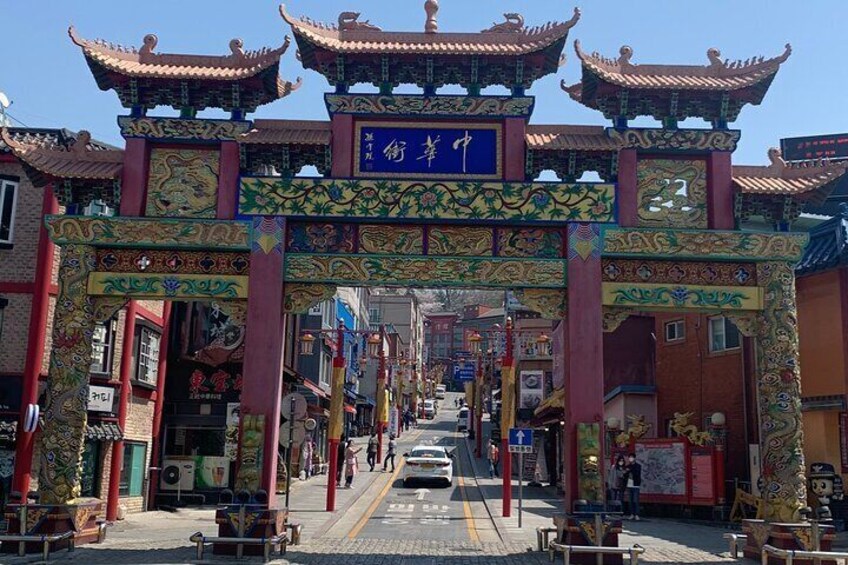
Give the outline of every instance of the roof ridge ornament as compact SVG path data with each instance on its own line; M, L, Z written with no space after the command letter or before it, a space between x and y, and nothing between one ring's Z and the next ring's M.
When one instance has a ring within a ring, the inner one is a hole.
M340 13L338 17L338 30L343 32L348 31L382 31L382 29L366 20L361 22L357 20L361 14L360 12L345 11Z
M439 8L438 0L426 0L424 6L425 12L427 16L427 19L425 23L425 33L436 33L438 30L437 15Z
M76 140L72 144L68 150L73 153L78 155L83 154L89 151L89 144L91 140L91 135L89 131L85 130L80 130L77 135Z
M513 12L503 14L505 21L500 23L495 23L490 27L481 31L481 33L506 33L527 32L524 23L524 17L520 14ZM537 32L542 31L545 26L540 27L542 28L535 28L531 31Z
M158 43L158 37L154 34L151 33L144 36L143 41L143 46L138 50L138 54L142 56L154 54L154 50Z

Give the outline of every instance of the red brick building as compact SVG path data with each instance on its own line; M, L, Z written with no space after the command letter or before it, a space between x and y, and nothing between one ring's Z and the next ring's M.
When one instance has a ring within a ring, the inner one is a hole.
M57 213L62 209L47 175L30 177L5 142L0 142L0 308L0 405L0 504L6 504L11 492L28 492L36 489L35 479L39 457L36 448L39 431L24 433L21 423L28 405L38 403L50 361L53 312L56 307L59 249L47 238L42 219L44 215ZM154 447L153 430L161 416L161 394L158 375L164 374L164 344L161 329L166 326L169 309L160 302L132 301L117 315L96 328L91 362L88 422L83 460L82 495L106 499L111 520L118 516L120 506L129 511L142 510L147 496L146 474ZM80 137L75 133L60 129L11 128L6 139L69 149ZM102 144L87 141L94 149L109 149ZM42 178L45 182L34 185L29 178ZM105 211L101 210L76 210L79 214ZM112 458L116 448L121 450L121 458Z

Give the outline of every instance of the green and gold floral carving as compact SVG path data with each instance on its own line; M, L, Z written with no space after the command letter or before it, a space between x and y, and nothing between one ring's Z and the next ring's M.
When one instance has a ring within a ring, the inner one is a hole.
M567 296L565 291L557 289L517 289L515 292L516 299L523 305L540 314L545 319L556 320L560 320L565 317L567 310Z
M227 250L250 251L250 223L229 221L179 219L121 218L66 216L46 216L46 225L49 236L53 242L60 245L75 244L95 245L99 247L120 247L186 249L211 248L222 251Z
M116 296L124 296L136 298L201 299L207 298L230 299L247 298L248 277L237 275L193 275L120 273L104 272L94 272L89 275L88 292L93 295Z
M287 254L285 258L285 279L287 283L327 283L345 285L384 286L389 285L432 286L474 286L492 288L565 288L565 261L557 260L441 257L408 257L365 255L351 256L310 254L306 255Z
M755 287L717 287L686 285L673 285L625 283L602 283L603 305L612 306L626 306L650 309L655 308L687 308L701 310L759 310L762 306L762 297L760 289Z
M290 314L306 314L311 307L325 300L331 299L335 294L336 290L336 286L332 285L318 284L300 284L295 283L285 285L284 306L284 312Z
M686 227L703 229L707 228L707 180L706 161L702 159L641 159L637 165L637 214L640 225L647 227Z
M809 236L804 233L782 233L738 232L702 230L619 228L609 228L603 229L603 256L624 256L666 258L715 259L727 259L757 261L779 260L796 261L800 259Z
M246 215L273 215L307 217L328 217L370 219L415 219L514 221L572 221L611 222L614 218L615 185L586 183L512 183L494 182L374 180L339 180L318 178L246 177L241 180L240 213Z

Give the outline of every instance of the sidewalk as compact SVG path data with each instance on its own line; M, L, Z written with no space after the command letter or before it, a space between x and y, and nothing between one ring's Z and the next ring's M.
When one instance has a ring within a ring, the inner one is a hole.
M627 521L623 523L624 532L619 536L619 545L623 547L637 543L648 549L639 563L688 564L735 562L729 555L727 542L722 538L724 531L714 527L665 519L644 519L639 522ZM553 515L564 511L562 497L558 496L554 487L524 487L522 527L518 528L518 478L513 478L513 502L510 518L502 518L502 478L490 479L487 459L472 457L474 476L469 482L475 481L484 498L485 505L500 536L505 544L536 550L536 527L553 527ZM484 421L483 438L489 437L489 423ZM474 442L466 439L469 453L473 454Z

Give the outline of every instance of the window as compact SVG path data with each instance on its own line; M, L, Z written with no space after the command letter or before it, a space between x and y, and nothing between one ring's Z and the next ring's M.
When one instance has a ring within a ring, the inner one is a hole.
M94 440L86 440L84 444L84 449L82 458L81 487L81 496L86 497L97 497L100 478L100 450L101 442Z
M670 342L681 341L685 339L685 320L676 320L674 321L666 322L664 326L665 334L665 341Z
M319 373L320 384L330 386L331 382L333 366L332 359L328 354L322 353L322 361Z
M741 340L738 329L726 317L709 318L709 346L710 352L720 352L739 348Z
M0 244L6 244L11 245L13 240L14 217L16 200L18 190L18 183L9 179L0 179Z
M102 374L110 374L112 367L117 320L112 319L104 323L96 325L92 339L92 352L90 370L91 373Z
M322 327L325 329L330 329L335 327L335 301L331 300L322 303Z
M147 445L143 443L129 442L124 442L123 464L120 476L119 491L119 496L142 496L142 488L145 471L146 451Z
M146 327L142 326L138 328L136 343L136 356L137 362L136 366L135 379L139 382L155 386L157 382L158 375L159 347L161 335Z
M371 324L380 324L382 321L381 312L379 308L369 308L369 320Z

